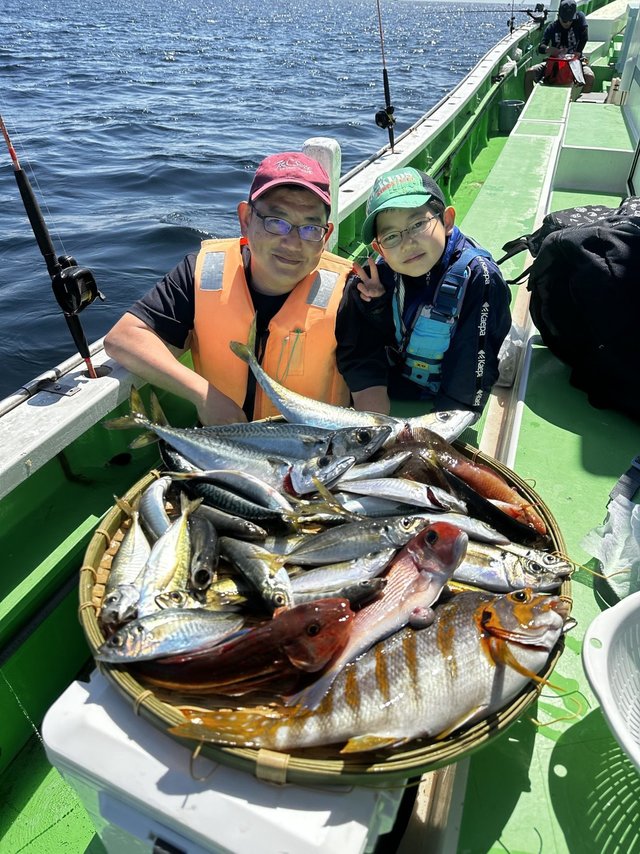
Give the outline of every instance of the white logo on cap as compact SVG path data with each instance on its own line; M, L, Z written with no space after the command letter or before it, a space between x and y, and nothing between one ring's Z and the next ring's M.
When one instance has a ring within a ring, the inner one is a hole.
M279 160L275 165L278 170L286 170L296 168L303 172L310 174L312 171L308 164L293 158L288 158L290 159Z

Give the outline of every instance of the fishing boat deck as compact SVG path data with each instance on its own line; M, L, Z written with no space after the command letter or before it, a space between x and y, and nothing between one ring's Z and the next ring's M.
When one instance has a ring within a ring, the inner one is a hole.
M579 624L567 636L565 650L537 702L507 732L459 763L425 776L399 852L409 852L573 852L640 852L640 778L617 744L588 685L580 660L582 640L588 624L610 600L605 587L593 572L596 563L580 546L587 531L602 523L610 490L638 451L638 426L621 414L590 407L585 394L569 385L569 371L541 342L528 318L526 288L513 286L513 314L525 330L524 358L513 389L496 389L484 418L461 438L496 456L533 484L559 523L569 555L580 567L573 576L574 615ZM462 228L499 257L502 243L534 230L546 212L585 203L616 206L626 194L624 181L634 155L633 113L611 104L571 103L569 90L537 86L509 137L490 136L474 161L472 181L483 185L465 197L470 183L461 185L453 201L463 211ZM78 625L76 583L60 592L55 621L45 618L20 647L20 653L0 661L2 709L21 707L22 727L34 733L0 781L0 848L9 852L28 851L36 854L61 850L99 854L105 850L79 798L47 760L38 732L45 697L57 695L71 679L88 672L88 651ZM99 491L92 485L93 503L86 501L87 484L75 483L79 516L72 550L60 543L59 555L80 565L82 548L123 479L107 463L120 455L127 442L110 438L91 474L101 482ZM608 61L610 37L621 31L627 16L625 0L619 0L589 17L593 59L602 66ZM34 535L32 568L16 595L32 611L47 607L38 579L51 578L46 561L57 555ZM41 483L31 477L23 486L22 507L37 506L61 523L66 513L55 494L37 494ZM523 253L504 265L505 277L516 277L530 261ZM87 451L80 438L68 455L73 476L74 460ZM0 746L4 746L25 739L24 733L3 732ZM593 181L582 181L572 172L574 156ZM595 180L615 163L615 181ZM45 637L50 657L34 654L29 645L41 649ZM594 160L588 167L582 159L591 149ZM59 625L68 625L69 634L59 635ZM68 656L66 669L53 665ZM357 217L348 227L358 233Z

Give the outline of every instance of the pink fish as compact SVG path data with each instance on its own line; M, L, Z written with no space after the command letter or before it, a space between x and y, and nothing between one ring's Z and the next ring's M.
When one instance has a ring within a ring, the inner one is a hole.
M434 618L431 608L455 570L464 558L468 542L468 535L452 524L445 522L436 522L423 529L400 551L384 575L387 583L380 596L357 612L352 622L350 636L344 648L318 680L286 700L288 706L299 705L308 709L316 709L343 667L378 641L390 635L409 623L415 626L425 626Z

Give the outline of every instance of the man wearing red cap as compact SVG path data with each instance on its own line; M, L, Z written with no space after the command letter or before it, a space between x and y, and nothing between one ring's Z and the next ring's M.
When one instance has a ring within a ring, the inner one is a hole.
M256 322L255 353L267 373L291 390L328 402L348 406L349 392L335 365L335 319L346 279L352 268L350 262L323 250L334 227L328 221L331 206L329 176L318 162L297 151L268 156L257 168L247 200L239 203L238 214L242 238L203 241L199 253L188 256L128 310L105 337L105 351L133 373L194 403L202 424L232 423L275 414L275 410L257 386L246 364L230 352L229 341L248 342L254 318ZM195 372L181 363L178 358L190 348Z
M546 27L538 47L538 52L553 58L569 55L577 55L582 59L582 52L588 40L588 25L586 17L582 12L578 11L575 0L562 0L559 5L557 19ZM525 73L525 95L527 99L533 90L534 85L542 80L546 73L547 62L543 62L528 69ZM595 80L594 73L583 59L581 72L585 83L580 84L582 93L588 93L592 91Z

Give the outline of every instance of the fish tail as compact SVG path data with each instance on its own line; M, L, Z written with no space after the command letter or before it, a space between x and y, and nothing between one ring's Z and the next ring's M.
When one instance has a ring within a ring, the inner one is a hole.
M257 315L254 315L253 319L248 332L247 346L250 352L251 353L255 353L255 347L257 331Z
M185 717L185 721L168 729L171 734L182 737L231 746L259 747L269 740L269 737L282 721L279 713L273 709L258 710L254 709L233 709L205 710L182 707L181 711ZM284 717L288 716L284 709Z
M129 398L130 414L110 419L104 422L105 426L109 429L126 429L144 427L150 428L152 424L147 414L140 394L136 388L132 384Z
M150 394L151 412L151 419L154 424L165 427L170 426L169 422L163 410L159 400L155 392L152 390Z
M229 345L232 352L245 362L249 364L251 360L251 356L250 351L248 346L239 342L235 341L231 341Z
M203 498L196 498L191 500L186 493L182 492L180 494L180 503L181 513L187 516L191 515L203 502Z

